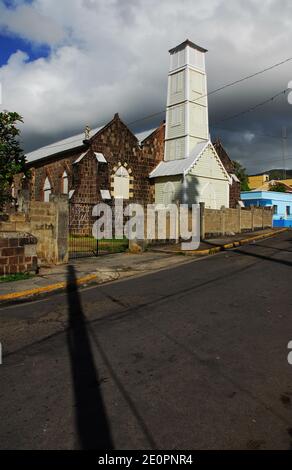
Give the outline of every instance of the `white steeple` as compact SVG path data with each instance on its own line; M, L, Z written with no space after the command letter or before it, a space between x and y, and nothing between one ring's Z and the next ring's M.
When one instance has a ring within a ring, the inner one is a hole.
M165 161L188 158L198 142L208 141L209 135L207 93L207 85L205 67L205 54L207 50L200 47L188 40L169 51L170 55L170 69L168 79L168 87L166 121L165 152Z

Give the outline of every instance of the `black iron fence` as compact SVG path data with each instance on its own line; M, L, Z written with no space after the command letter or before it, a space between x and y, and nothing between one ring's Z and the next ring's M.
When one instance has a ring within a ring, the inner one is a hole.
M91 203L70 203L69 208L69 254L70 258L75 258L95 256L126 251L128 247L128 239L107 239L97 240L92 234L93 225L96 220L96 218L91 215L95 204Z

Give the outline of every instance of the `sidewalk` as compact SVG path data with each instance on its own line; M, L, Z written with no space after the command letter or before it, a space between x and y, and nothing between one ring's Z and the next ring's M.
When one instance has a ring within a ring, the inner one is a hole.
M74 266L76 278L76 284L81 285L85 285L91 283L101 284L131 276L145 274L157 270L171 268L169 267L187 262L189 256L200 257L198 256L214 254L220 251L233 248L250 242L277 235L287 229L269 229L234 236L208 240L201 243L199 249L195 251L186 252L182 252L179 244L168 245L153 247L148 251L140 254L123 253L71 260L69 265ZM4 283L0 283L0 302L20 300L26 298L59 290L66 288L68 284L68 270L66 265L61 266L45 267L41 268L40 273L30 279ZM186 256L176 256L178 255L188 255Z
M90 282L100 284L124 278L170 267L187 261L182 257L178 257L176 254L144 252L139 254L122 253L70 260L69 264L74 267L76 277L78 285L85 285ZM68 272L67 265L61 265L48 268L41 268L39 274L29 279L4 283L0 283L0 301L11 301L31 296L50 292L66 288L67 284Z
M272 229L271 228L245 233L237 234L232 236L228 236L217 238L207 239L200 243L199 249L192 251L181 251L181 244L158 245L150 248L152 252L154 251L158 253L166 253L170 254L174 253L183 255L200 256L204 256L214 254L221 251L234 248L254 241L258 241L262 239L277 235L277 234L287 230L288 229Z

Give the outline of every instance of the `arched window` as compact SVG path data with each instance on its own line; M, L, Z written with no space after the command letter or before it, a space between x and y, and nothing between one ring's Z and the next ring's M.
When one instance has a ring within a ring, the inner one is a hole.
M114 197L116 198L129 199L129 188L130 184L129 179L129 174L125 167L121 166L116 172L114 176Z
M164 205L168 205L174 203L175 192L175 188L173 183L172 182L168 182L164 185L163 190L163 203Z
M44 198L44 202L49 202L50 195L52 192L52 190L50 182L48 177L46 177L43 188Z
M62 177L62 193L64 194L68 194L69 192L69 187L68 176L66 172L67 171L64 171Z
M16 197L16 190L15 185L16 184L12 183L11 188L11 195L14 200Z
M201 202L203 202L205 203L205 207L211 209L217 209L216 198L215 190L212 184L213 183L207 183L202 192L201 197Z

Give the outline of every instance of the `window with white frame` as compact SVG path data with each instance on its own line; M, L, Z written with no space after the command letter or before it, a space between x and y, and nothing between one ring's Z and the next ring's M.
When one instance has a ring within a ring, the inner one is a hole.
M62 193L64 194L68 194L69 192L69 186L68 175L66 171L64 171L62 177Z
M129 174L126 168L124 167L120 167L116 172L114 176L114 197L120 199L129 199L130 187L130 179Z
M50 196L50 195L52 192L52 190L50 182L48 177L46 177L43 188L44 198L44 202L49 202Z

